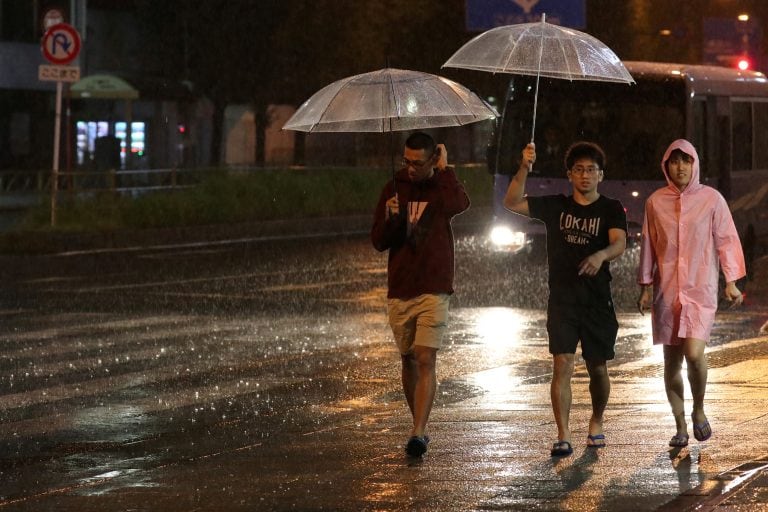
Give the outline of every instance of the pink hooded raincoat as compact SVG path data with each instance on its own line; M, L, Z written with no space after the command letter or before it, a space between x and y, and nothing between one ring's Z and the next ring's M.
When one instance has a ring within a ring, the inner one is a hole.
M653 284L652 328L654 344L680 344L684 338L709 339L717 308L719 268L721 268L727 282L734 281L746 275L744 258L738 234L726 201L718 191L700 183L700 169L698 153L691 143L679 138L669 146L662 159L662 171L668 183L667 187L655 191L646 202L637 282L642 285ZM679 149L694 158L691 180L683 192L679 191L666 174L664 164L674 149Z

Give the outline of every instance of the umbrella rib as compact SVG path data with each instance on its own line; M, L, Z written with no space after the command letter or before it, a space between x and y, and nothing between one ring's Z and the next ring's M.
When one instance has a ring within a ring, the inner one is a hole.
M389 81L391 96L395 107L395 111L398 115L397 116L399 120L400 105L397 97L395 93L394 80L393 80L391 72L388 72L387 77ZM388 131L392 132L392 115L390 115L386 118L389 122L389 129ZM381 110L384 111L384 109ZM382 127L383 130L383 124Z
M526 28L525 30L521 31L517 38L513 42L513 47L508 53L504 63L501 69L503 71L507 70L511 60L513 56L514 50L518 45L520 40L522 40L524 35L525 35L529 32L530 28Z
M473 119L479 119L479 116L465 100L462 96L452 90L457 98L458 97L461 102L464 106L467 111L469 112ZM470 124L468 123L464 123L461 119L458 114L454 114L454 117L457 121L459 125ZM443 95L442 92L438 91L443 98L448 102L448 98Z
M444 101L446 105L451 106L451 104L448 99L438 87L436 91L438 94ZM458 125L462 125L461 120L455 110L455 109L451 108L452 112L451 111L451 116L457 121ZM462 103L466 108L467 106L463 99L459 98Z
M566 54L564 45L560 44L564 59L568 66L568 73L572 80L573 79L574 73L571 67L571 63L567 59L565 54ZM580 77L581 76L585 75L581 66L581 61L579 53L577 49L574 44L573 52L574 50L576 57L577 63L579 67L578 69Z
M326 108L319 117L317 121L313 123L309 131L309 133L313 131L315 127L321 124L325 116L329 112L330 108ZM333 97L326 104L330 106L337 97L338 97L342 90L346 88L352 81L348 81L341 86L334 94Z

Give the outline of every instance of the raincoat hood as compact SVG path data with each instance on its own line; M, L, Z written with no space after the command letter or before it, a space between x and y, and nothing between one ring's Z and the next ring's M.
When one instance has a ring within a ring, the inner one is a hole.
M702 186L700 182L700 164L698 154L694 146L688 141L684 139L678 139L671 143L665 152L661 161L661 168L669 187L679 194L681 193L669 176L666 169L665 164L674 150L678 149L694 158L692 168L692 175L689 184L682 193L695 190Z

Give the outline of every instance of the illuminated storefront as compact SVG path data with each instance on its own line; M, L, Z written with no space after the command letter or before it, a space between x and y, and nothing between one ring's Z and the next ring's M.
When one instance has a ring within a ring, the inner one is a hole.
M76 126L76 165L82 167L88 167L92 166L101 167L103 162L110 162L119 156L119 168L126 168L128 145L127 123L123 121L77 121ZM130 142L131 162L135 163L144 157L146 150L146 122L130 122L131 127Z

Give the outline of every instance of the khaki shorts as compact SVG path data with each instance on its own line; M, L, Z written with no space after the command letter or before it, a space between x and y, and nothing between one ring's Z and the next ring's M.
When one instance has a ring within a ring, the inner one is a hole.
M450 298L449 294L423 294L414 298L406 300L396 299L388 299L388 306L389 322L393 332L395 341L401 354L405 355L412 351L414 345L430 347L437 349L441 348L442 338L447 326L448 309Z

